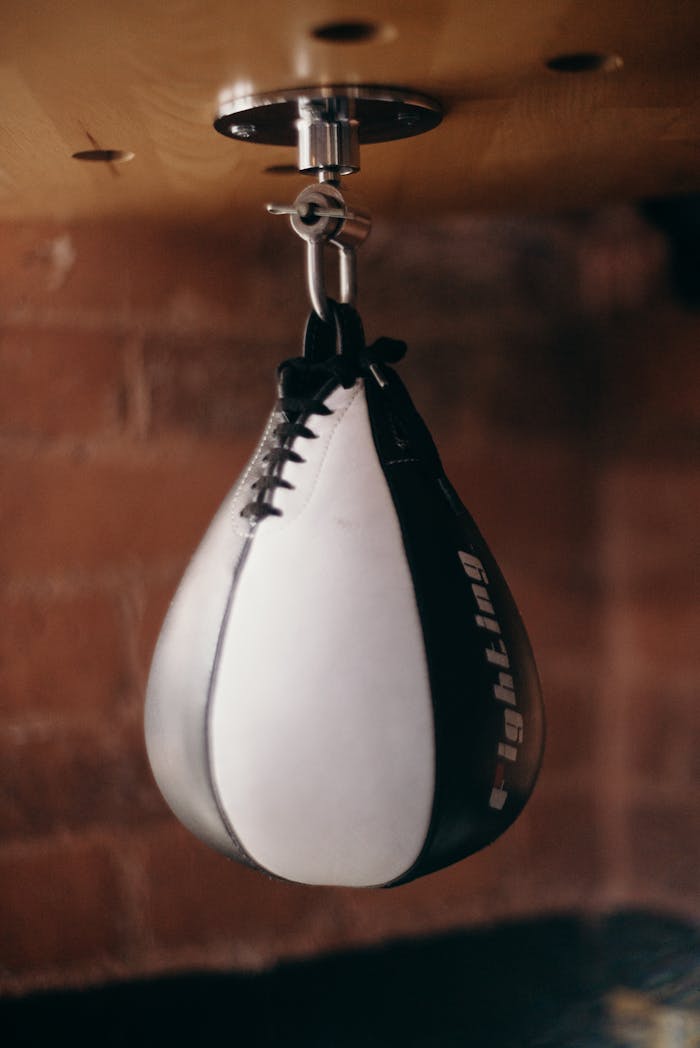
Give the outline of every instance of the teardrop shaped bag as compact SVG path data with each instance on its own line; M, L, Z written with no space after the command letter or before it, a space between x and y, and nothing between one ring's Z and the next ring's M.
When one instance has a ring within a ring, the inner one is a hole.
M452 863L491 843L520 813L534 785L543 747L543 715L537 674L526 633L498 566L443 471L434 443L391 364L402 356L406 345L385 338L366 348L359 317L351 307L332 304L333 323L310 315L303 354L279 367L279 398L256 451L209 527L174 597L154 654L146 699L146 741L154 776L172 810L193 833L228 856L283 879L313 884L368 886L398 885Z

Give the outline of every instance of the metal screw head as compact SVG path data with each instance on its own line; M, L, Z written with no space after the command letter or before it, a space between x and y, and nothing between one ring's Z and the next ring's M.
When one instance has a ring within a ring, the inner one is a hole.
M246 140L248 140L256 137L257 131L255 125L249 124L234 124L229 125L229 133L234 137Z
M402 110L397 115L397 120L402 124L408 127L415 127L418 123L418 116L409 110Z

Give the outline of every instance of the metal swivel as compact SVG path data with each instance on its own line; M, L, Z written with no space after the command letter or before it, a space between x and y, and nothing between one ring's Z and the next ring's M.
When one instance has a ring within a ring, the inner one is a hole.
M321 319L328 321L330 316L325 276L325 244L331 244L339 250L339 302L355 304L357 289L355 249L369 236L371 221L369 214L358 208L349 208L339 188L326 182L304 188L292 205L269 204L266 209L273 215L288 215L293 229L307 244L306 258L307 282L312 306Z

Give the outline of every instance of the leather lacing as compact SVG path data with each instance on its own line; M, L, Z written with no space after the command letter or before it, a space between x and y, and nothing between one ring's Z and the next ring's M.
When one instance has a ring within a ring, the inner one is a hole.
M339 385L347 389L353 386L358 378L371 376L380 382L382 364L395 363L403 357L406 351L406 344L394 339L380 338L371 347L364 347L353 353L339 353L317 362L305 357L289 358L278 367L278 387L279 397L275 410L281 420L271 431L275 444L262 456L263 470L251 486L256 496L241 509L240 515L255 522L270 516L281 516L282 512L265 497L278 488L292 489L293 485L280 475L286 462L303 463L305 459L291 446L297 438L314 440L318 435L305 423L312 415L325 416L333 413L318 396L326 389L326 395Z

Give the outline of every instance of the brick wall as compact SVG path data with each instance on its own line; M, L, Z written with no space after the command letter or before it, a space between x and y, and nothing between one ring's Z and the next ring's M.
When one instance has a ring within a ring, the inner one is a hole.
M151 652L165 608L192 549L248 454L272 402L274 364L297 351L305 313L299 244L275 222L252 244L233 245L210 234L141 227L3 227L0 247L0 762L0 987L11 991L191 967L258 967L290 956L566 907L592 913L625 902L696 913L698 857L698 611L692 584L700 490L693 452L698 431L698 317L674 304L665 279L665 241L626 208L604 215L566 220L468 219L375 231L361 258L362 308L370 337L386 333L410 340L404 374L437 439L450 475L498 556L528 625L540 666L548 712L549 744L539 787L522 820L494 846L455 867L393 892L317 889L274 883L207 850L177 825L154 788L145 758L141 727L143 690Z

